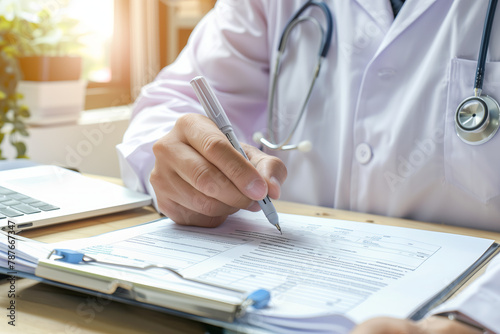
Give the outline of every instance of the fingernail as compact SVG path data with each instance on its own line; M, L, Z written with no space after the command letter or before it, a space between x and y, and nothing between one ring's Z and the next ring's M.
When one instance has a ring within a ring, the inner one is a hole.
M249 197L256 200L260 200L266 196L267 186L264 181L260 179L256 179L249 184L246 189L248 191Z
M253 201L248 207L247 209L248 211L257 212L261 210L261 208L259 204L257 203L259 202Z
M270 183L274 184L274 186L275 184L278 190L277 198L275 199L279 199L279 198L281 194L281 184L277 178L273 176L273 177L270 178Z

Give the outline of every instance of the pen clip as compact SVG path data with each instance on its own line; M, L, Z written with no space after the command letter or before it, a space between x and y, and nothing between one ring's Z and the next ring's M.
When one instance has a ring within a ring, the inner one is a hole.
M201 76L197 76L191 80L191 84L197 96L205 111L211 120L221 129L231 125L220 103L213 90L207 82L205 78Z

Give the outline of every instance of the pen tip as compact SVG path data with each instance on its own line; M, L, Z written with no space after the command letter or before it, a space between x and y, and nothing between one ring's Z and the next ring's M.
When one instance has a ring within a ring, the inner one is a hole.
M282 231L278 223L275 225L278 230L282 236Z

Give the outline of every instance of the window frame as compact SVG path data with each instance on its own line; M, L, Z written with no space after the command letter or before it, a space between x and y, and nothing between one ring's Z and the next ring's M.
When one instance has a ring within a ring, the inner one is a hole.
M130 75L130 15L130 0L114 0L114 14L113 35L111 45L111 55L110 59L111 73L111 80L108 82L95 82L89 81L86 89L85 106L85 110L123 105L132 103L130 84L131 80Z

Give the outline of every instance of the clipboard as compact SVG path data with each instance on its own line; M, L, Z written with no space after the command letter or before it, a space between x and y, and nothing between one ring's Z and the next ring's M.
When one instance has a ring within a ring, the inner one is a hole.
M240 322L240 318L235 318L233 322L229 322L183 312L168 308L152 304L141 302L131 299L127 291L119 288L112 294L107 294L69 284L62 283L55 281L39 277L33 274L21 271L16 271L15 277L20 278L33 280L56 288L59 288L88 296L92 296L101 300L121 303L170 315L202 323L219 328L223 328L229 331L233 331L239 333L264 334L273 334L273 332ZM5 276L6 279L12 277L12 273L6 268L0 267L0 275Z
M115 263L99 261L80 252L68 249L54 249L46 259L40 259L35 272L36 276L45 279L90 290L108 295L115 295L144 304L149 304L184 313L230 323L236 319L243 317L250 306L256 309L265 308L269 303L271 296L269 291L264 289L258 289L250 293L239 290L195 280L184 277L174 269L159 265L149 265L145 267L138 267ZM160 283L156 285L150 283L145 284L134 278L119 277L96 273L90 273L82 267L94 263L99 263L124 269L147 270L155 268L167 271L181 280L170 284Z
M428 288L433 282L415 279L410 270L407 278L401 277L404 286L416 289L425 287L424 293L415 294L417 301L395 303L385 296L395 296L389 289L365 300L366 317L379 313L381 298L394 310L408 309L401 316L417 320L426 314L428 310L446 299L499 250L494 240L354 222L327 220L323 218L283 215L287 220L289 234L285 237L277 236L268 224L255 224L253 213L240 213L231 217L228 223L215 229L179 226L165 218L137 226L92 237L51 245L40 245L40 252L28 252L29 246L36 250L31 241L18 236L18 246L28 245L15 250L32 259L27 276L19 271L16 276L30 278L59 287L183 317L240 332L277 333L285 329L321 333L332 326L351 328L365 319L353 313L332 311L308 313L303 308L306 298L317 300L331 300L338 289L326 286L316 293L295 294L302 288L306 293L312 279L338 283L337 274L351 269L336 265L338 256L347 264L352 263L358 268L358 263L351 252L343 254L343 250L360 246L363 251L358 257L386 268L385 262L379 265L381 258L400 245L407 252L394 258L406 260L400 264L410 267L407 259L413 259L415 274L425 278L424 272L455 259L457 268L450 275L450 267L438 277L449 277L450 281L436 280L433 291ZM304 253L314 262L307 262L307 276L300 275L289 277L291 269L303 260ZM251 295L263 286L271 291L272 299ZM284 269L276 268L271 271L266 264L281 258ZM296 283L285 287L290 290L289 299L283 300L282 281ZM118 267L122 275L112 275L107 271L109 267ZM274 285L264 279L269 272L273 275ZM216 279L211 276L222 272L231 273ZM175 279L164 285L163 279L168 275ZM129 269L142 275L128 275ZM180 264L179 259L188 259L188 263ZM245 263L252 255L257 260ZM401 285L396 280L395 291ZM331 249L323 246L322 239ZM289 310L297 313L290 317ZM341 236L332 241L331 236Z

